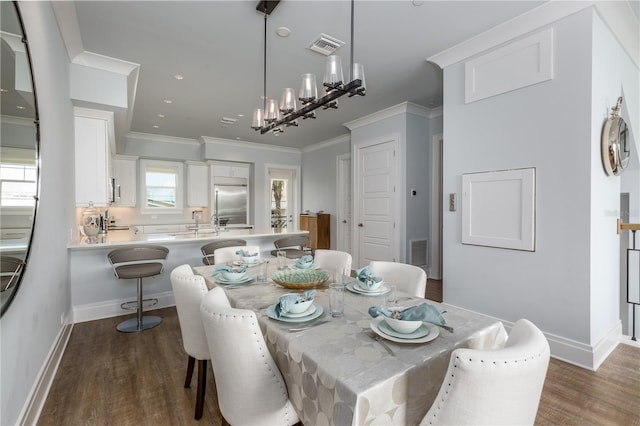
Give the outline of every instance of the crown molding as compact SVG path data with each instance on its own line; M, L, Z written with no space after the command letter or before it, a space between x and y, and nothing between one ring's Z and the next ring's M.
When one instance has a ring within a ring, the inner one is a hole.
M420 116L427 118L431 118L431 110L425 107L409 102L403 102L403 103L390 107L349 122L342 124L346 127L352 130L398 115L407 113Z
M535 30L590 7L595 7L599 14L636 65L640 65L640 41L638 20L633 13L628 3L619 1L614 2L606 1L566 1L552 0L525 13L496 26L480 34L428 58L426 60L434 63L443 68L459 62L486 50Z
M202 145L198 140L194 139L183 138L163 135L150 134L146 133L138 132L130 132L126 134L126 139L128 143L140 141L151 142L159 142L180 144L187 145Z
M303 148L300 150L304 153L310 152L330 147L330 146L337 145L347 142L349 144L351 139L349 134L343 134L343 135L323 141L314 144Z
M202 136L198 139L201 144L212 144L236 147L241 147L251 149L256 149L268 151L283 152L298 154L300 154L301 150L297 148L285 147L281 146L257 143L245 141L231 140L206 136Z

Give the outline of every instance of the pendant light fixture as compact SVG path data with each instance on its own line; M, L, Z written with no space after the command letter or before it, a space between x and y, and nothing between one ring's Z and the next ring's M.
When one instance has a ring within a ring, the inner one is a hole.
M345 94L351 97L355 95L365 96L364 66L359 63L354 63L354 0L351 0L351 42L349 74L350 81L345 84L342 69L341 56L333 55L327 57L323 82L326 94L318 99L318 93L315 74L311 73L302 74L302 83L296 100L294 88L284 88L279 105L275 99L266 100L266 68L267 48L266 44L267 32L267 16L278 6L279 0L271 1L261 0L255 9L264 14L264 102L263 109L256 109L253 114L252 128L262 134L270 132L274 133L283 132L282 126L298 126L296 119L316 118L315 110L321 107L325 109L338 109L337 99ZM301 107L297 109L297 100L301 102Z

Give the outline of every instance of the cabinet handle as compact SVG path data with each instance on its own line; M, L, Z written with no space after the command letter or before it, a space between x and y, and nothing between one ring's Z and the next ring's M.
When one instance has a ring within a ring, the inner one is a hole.
M361 222L360 224L359 222L358 227L363 227L364 226Z
M342 223L346 224L347 222L347 220L343 220Z

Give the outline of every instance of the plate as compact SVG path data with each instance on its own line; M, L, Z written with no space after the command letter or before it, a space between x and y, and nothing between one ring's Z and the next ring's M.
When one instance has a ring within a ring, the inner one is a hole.
M247 283L251 281L255 278L255 276L248 273L245 277L239 280L228 280L222 276L219 276L215 278L215 282L222 284L242 284Z
M275 320L286 322L293 322L293 323L310 321L317 318L321 316L324 310L322 306L316 303L314 303L315 311L311 314L306 316L300 317L287 317L285 316L277 317L275 313L275 304L269 306L266 311L267 316Z
M260 259L257 260L253 262L247 262L239 260L234 261L231 263L235 266L245 266L243 265L250 266L254 266L259 264L260 263Z
M314 270L318 268L318 266L314 264L310 267L306 268L300 267L295 264L294 263L291 267L292 269L301 270Z
M317 309L315 304L312 304L308 309L303 312L299 313L292 313L290 312L281 314L281 316L284 316L290 318L297 318L312 315L316 310Z
M429 331L427 335L423 337L414 339L399 338L389 335L385 333L379 329L378 324L383 321L383 317L379 317L374 319L370 322L370 327L376 334L385 339L391 341L398 343L409 343L413 344L424 343L434 340L439 334L439 328L432 324L424 322L424 326L428 328Z
M392 337L396 337L402 339L416 339L424 337L428 335L430 331L428 327L423 323L419 328L414 331L410 333L401 333L393 329L385 320L378 323L378 329L383 333L388 335Z
M356 281L355 281L348 283L346 286L347 290L348 290L354 293L369 296L376 296L383 295L389 292L390 290L387 286L383 285L380 290L374 292L361 290L360 288L356 286Z

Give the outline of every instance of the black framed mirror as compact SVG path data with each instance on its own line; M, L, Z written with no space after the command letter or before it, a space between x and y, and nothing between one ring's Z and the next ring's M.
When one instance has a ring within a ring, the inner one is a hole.
M0 91L0 276L0 316L6 312L20 287L28 262L35 224L40 184L40 175L39 122L37 101L30 54L19 6L17 2L0 2L0 64L1 68Z

